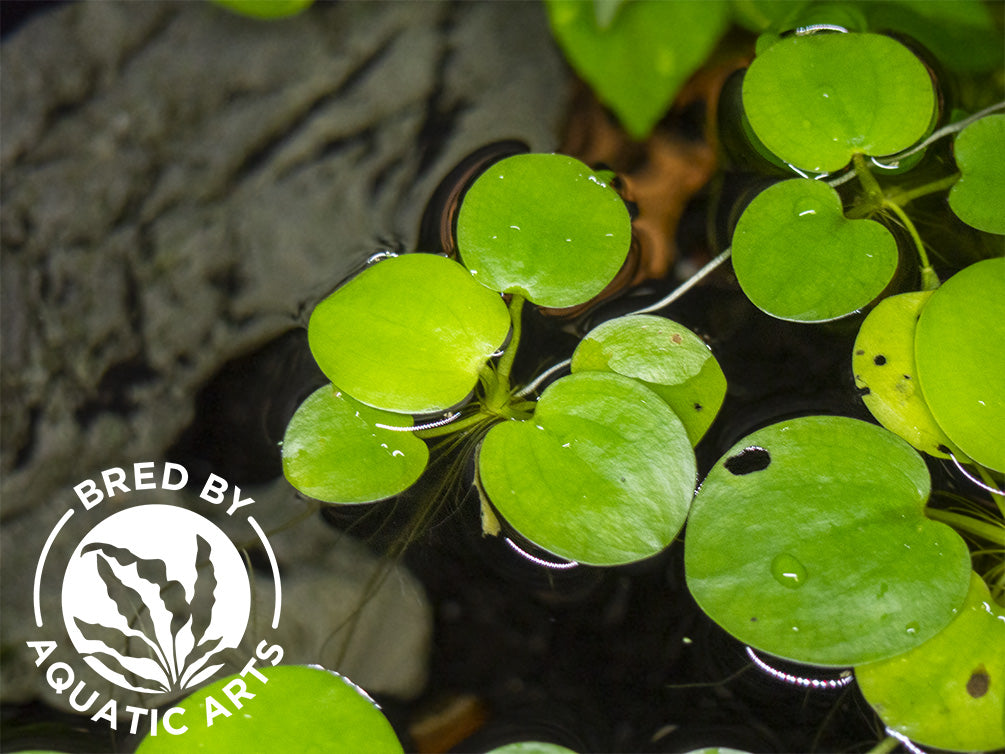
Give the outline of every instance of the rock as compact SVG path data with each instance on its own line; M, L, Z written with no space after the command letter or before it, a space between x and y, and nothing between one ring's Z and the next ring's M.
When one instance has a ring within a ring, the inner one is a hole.
M4 702L30 697L31 689L10 680L32 658L22 642L31 633L30 578L46 535L69 502L72 485L108 467L159 459L194 418L196 393L227 361L304 322L304 313L378 247L412 248L425 203L440 180L465 154L491 140L516 137L539 151L555 148L570 75L550 39L543 11L537 4L352 2L321 4L294 18L269 23L236 16L210 3L121 3L79 2L32 19L0 47L2 204L0 211L3 359L0 463L2 506ZM333 578L342 602L367 579L362 574L340 576L345 559L309 537L322 554L305 551L290 565L290 600L311 600ZM400 678L390 669L373 690L415 694L424 670L423 648L428 640L428 607L407 601L405 617L389 612L380 625L412 625L414 638L402 642ZM366 629L374 647L359 650L362 658L389 651L375 623ZM407 584L407 574L396 574L387 583Z

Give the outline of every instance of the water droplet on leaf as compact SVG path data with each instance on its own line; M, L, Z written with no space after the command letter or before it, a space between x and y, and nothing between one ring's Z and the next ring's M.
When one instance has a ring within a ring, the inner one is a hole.
M771 571L773 576L778 583L787 588L794 589L801 587L806 582L808 575L805 566L795 557L786 552L775 557L771 564Z
M805 218L809 217L811 218L817 216L824 209L818 200L811 198L802 198L794 204L793 208L794 212L798 217Z

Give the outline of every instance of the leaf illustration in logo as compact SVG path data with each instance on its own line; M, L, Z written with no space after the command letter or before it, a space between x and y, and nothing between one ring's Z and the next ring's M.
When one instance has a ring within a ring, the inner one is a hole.
M194 675L182 686L187 687L196 687L202 685L207 681L222 668L224 667L224 663L219 663L208 666Z
M86 622L74 617L74 623L85 639L103 644L106 649L95 649L90 652L90 656L100 655L100 661L110 670L121 675L128 685L139 691L148 692L164 692L170 689L170 681L163 668L163 660L144 657L135 650L143 648L136 646L140 640L150 644L144 635L128 635L115 628ZM151 646L146 653L151 654L150 649L156 649Z
M176 580L168 579L166 564L158 559L146 559L140 558L127 549L103 543L93 543L82 549L82 555L95 550L123 566L136 563L136 570L139 577L159 587L160 597L165 607L172 615L170 633L173 638L178 632L190 620L189 606L183 585Z
M170 669L162 647L158 645L156 634L150 635L143 628L153 631L151 613L142 596L137 590L123 582L115 573L106 557L96 557L97 571L105 585L108 596L114 601L119 612L128 626L136 628L137 633L156 654L166 672Z
M182 689L195 684L201 679L206 677L206 671L201 670L212 656L226 648L220 646L223 638L218 638L197 647L193 653L191 662L187 664L179 684ZM217 665L217 669L222 666Z
M179 581L167 578L167 565L162 560L141 558L127 549L104 543L93 543L82 549L82 555L93 551L100 555L97 559L98 571L105 583L110 597L114 600L120 612L130 624L141 616L136 606L141 604L152 622L153 636L148 636L159 648L165 671L174 682L180 675L175 651L178 633L190 620L189 607L184 587ZM113 560L121 567L135 565L135 572L141 583L129 586L116 576L110 565ZM156 587L164 610L157 610L155 605L147 604L141 593L142 583ZM169 622L165 625L165 616L170 616Z
M166 562L155 558L143 558L125 548L101 542L92 543L83 548L81 555L96 552L96 567L109 595L129 627L137 627L135 638L144 642L146 647L129 644L129 634L107 626L91 627L89 638L102 641L109 649L108 655L117 666L116 671L128 679L127 671L150 685L157 679L156 684L172 688L184 688L207 679L223 665L209 663L214 655L230 647L221 636L208 636L217 603L216 594L220 584L212 558L213 548L209 540L196 533L195 580L191 601L187 599L184 584L168 577ZM159 672L149 669L152 654L160 668ZM100 629L104 631L104 639L97 638ZM161 605L153 594L155 588Z
M227 647L221 647L222 637L214 639L206 635L211 622L216 601L215 592L219 584L211 558L212 549L210 543L197 533L196 579L193 597L189 607L191 618L190 626L195 645L184 662L184 671L181 675L180 686L184 688L195 683L206 675L206 671L195 675L213 655ZM183 666L180 660L179 667Z
M191 630L197 647L207 640L206 632L210 624L216 602L215 595L218 583L211 557L211 544L201 536L197 534L196 579L193 597L189 607L189 611L192 617Z

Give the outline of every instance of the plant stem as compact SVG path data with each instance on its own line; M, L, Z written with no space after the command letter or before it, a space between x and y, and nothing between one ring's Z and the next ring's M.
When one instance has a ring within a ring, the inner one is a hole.
M914 225L902 208L890 200L884 200L883 206L895 214L901 222L911 237L917 250L921 267L922 283L922 290L935 290L940 284L938 277L930 263L923 242Z
M930 182L906 191L898 192L891 194L887 200L900 206L904 206L915 199L950 188L958 181L961 176L960 172L957 172L938 180Z
M866 193L863 209L868 215L878 211L887 210L895 214L909 234L916 248L921 268L922 282L922 290L933 290L938 287L940 283L936 274L930 263L922 240L913 223L898 203L887 197L875 176L871 172L862 153L857 153L852 156L855 172Z
M491 414L480 411L479 412L453 422L441 426L428 429L415 431L414 436L424 439L433 438L451 434L457 433L492 418Z
M508 395L510 387L509 382L510 373L519 343L522 326L522 309L524 301L523 297L517 294L512 294L509 307L512 326L512 336L509 344L499 360L497 368L497 377L500 388Z
M948 125L931 134L928 138L916 145L902 152L888 158L895 162L924 149L932 143L948 135L959 132L972 123L981 118L1000 110L1005 109L1005 102L999 102L964 119Z
M715 270L719 266L731 257L731 247L727 247L695 273L661 300L653 304L629 313L633 315L643 314L659 310L673 303Z
M1005 536L1005 527L976 519L967 515L940 509L926 508L926 515L929 519L945 523L960 531L965 532L971 535L996 544L1000 544Z
M867 752L867 754L887 754L893 751L900 745L900 741L896 738L892 736L888 736Z
M993 478L988 470L984 466L977 464L976 466L979 475L989 490L1001 490L998 484ZM1005 518L1005 499L1000 492L996 493L992 491L991 496L1003 518Z
M859 180L865 190L869 208L874 212L884 206L886 199L882 189L878 181L872 173L867 164L864 157L860 152L853 155L853 163L856 176Z
M546 380L555 373L569 367L571 363L571 359L566 359L550 367L542 373L537 376L533 381L515 393L514 397L518 398L522 398L532 393Z

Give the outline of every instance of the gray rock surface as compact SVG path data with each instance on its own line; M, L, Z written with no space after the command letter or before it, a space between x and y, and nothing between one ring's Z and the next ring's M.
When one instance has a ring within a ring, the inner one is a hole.
M193 419L195 393L228 359L253 350L304 319L304 313L368 255L387 243L412 249L424 204L440 180L466 153L492 140L517 137L539 150L554 149L565 106L568 73L550 38L542 9L537 3L344 2L319 4L300 16L276 22L246 20L209 3L79 2L32 20L0 47L0 263L2 350L0 431L3 669L3 701L27 698L35 691L17 679L31 677L23 641L31 635L30 579L45 536L71 499L71 486L107 467L158 459ZM411 666L394 656L391 671L373 669L371 690L416 693L425 671L420 647L429 640L428 606L383 620L412 626ZM290 599L308 600L328 577L317 557L291 575ZM278 505L271 520L281 521L292 493L281 479L257 495ZM295 565L307 541L324 550L313 533L276 546L280 559ZM289 614L320 609L326 626L337 620L332 603L287 606ZM377 651L362 652L358 667L382 660L381 635L370 632ZM374 567L366 563L343 580L358 584ZM419 590L406 574L395 572L403 590ZM362 556L334 559L350 566Z

